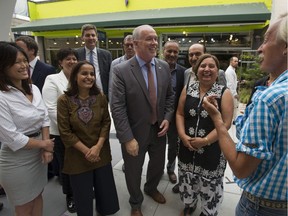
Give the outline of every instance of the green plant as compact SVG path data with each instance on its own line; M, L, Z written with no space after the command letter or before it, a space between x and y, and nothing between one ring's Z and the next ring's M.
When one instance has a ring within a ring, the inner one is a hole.
M237 73L238 78L239 82L238 88L240 100L241 103L247 103L250 97L252 89L254 85L255 81L267 75L259 69L259 64L255 62L256 63L244 64L242 62L242 67L240 67Z

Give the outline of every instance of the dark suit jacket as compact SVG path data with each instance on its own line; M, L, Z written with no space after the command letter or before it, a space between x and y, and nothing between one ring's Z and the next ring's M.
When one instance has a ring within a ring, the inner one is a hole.
M152 108L149 101L149 93L139 64L135 56L130 59L120 64L116 65L113 69L113 73L111 105L112 116L114 121L114 123L120 143L124 143L133 139L134 138L138 141L139 145L146 143L149 138L144 134L147 134L151 127L150 118ZM169 122L172 120L173 114L174 95L171 86L171 75L169 67L167 63L159 59L155 59L155 65L157 77L157 109L158 125L166 118Z
M253 94L255 93L257 85L258 86L266 86L268 79L269 81L269 76L266 76L260 79L255 82L253 87L252 90L250 97L246 106L250 105L252 98Z
M112 58L112 57L110 52L106 50L100 48L96 48L97 52L98 61L100 73L101 81L103 89L104 94L108 97L109 76L109 75ZM87 60L86 59L86 54L84 46L83 48L79 48L77 51L79 56L79 61Z
M184 67L178 64L176 66L176 88L175 97L174 102L175 100L174 107L174 111L176 114L176 112L178 105L179 99L184 86L184 73L187 68Z
M55 74L56 73L56 69L54 67L39 60L38 59L35 65L31 79L32 79L32 83L36 85L39 89L42 94L42 90L46 77L51 74Z

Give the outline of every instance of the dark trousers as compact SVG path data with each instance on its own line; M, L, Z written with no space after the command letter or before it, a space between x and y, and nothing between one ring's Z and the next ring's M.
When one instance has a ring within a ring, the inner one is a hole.
M111 164L86 172L80 174L70 175L71 184L73 189L74 195L74 200L77 207L77 216L93 216L93 201L94 195L96 200L96 209L102 216L116 213L119 209L118 197Z
M147 173L146 182L144 186L144 191L148 193L152 193L157 190L157 187L163 174L165 162L166 137L157 137L157 133L159 132L158 124L150 127L150 131L147 132L143 131L143 136L148 136L145 143L139 143L139 151L138 156L132 156L127 153L125 146L125 144L122 144L122 152L125 165L125 175L127 188L129 192L130 196L129 202L132 209L140 209L144 198L141 189L141 179L142 169L145 158L146 152L148 152L149 160L147 169Z
M60 180L62 184L62 189L63 193L70 197L73 196L72 187L71 187L69 175L62 173L62 170L64 165L65 147L60 137L60 136L55 135L51 135L50 137L55 139L54 142L54 164L57 164L58 168L59 169L55 168L56 171L57 169L59 173L58 173Z
M168 151L167 155L168 159L167 166L167 172L174 172L175 168L175 163L178 150L178 134L176 126L175 117L172 122L170 124L169 129L167 133L168 145Z

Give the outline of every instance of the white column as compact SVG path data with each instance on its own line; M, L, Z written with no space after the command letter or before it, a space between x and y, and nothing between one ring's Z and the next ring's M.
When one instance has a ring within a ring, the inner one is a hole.
M9 33L10 31L12 18L16 2L16 0L0 0L0 6L1 4L0 11L0 24L1 28L0 35L0 40L3 41L8 41L9 39Z

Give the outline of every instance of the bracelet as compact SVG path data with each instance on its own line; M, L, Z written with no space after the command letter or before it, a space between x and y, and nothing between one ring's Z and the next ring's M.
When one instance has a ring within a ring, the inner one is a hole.
M206 140L208 146L212 145L211 144L207 136L203 138Z

